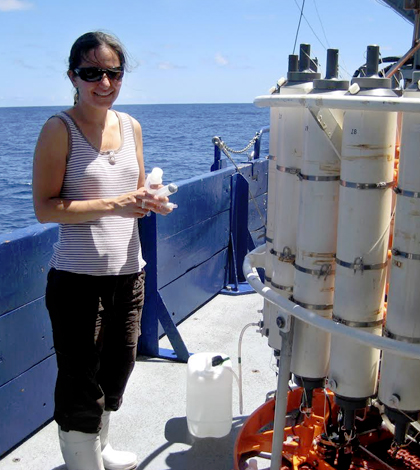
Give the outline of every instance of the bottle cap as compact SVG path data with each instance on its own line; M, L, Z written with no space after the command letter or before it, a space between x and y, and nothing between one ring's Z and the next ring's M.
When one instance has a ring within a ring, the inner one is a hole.
M162 179L163 171L161 168L155 167L152 171L148 177L150 184L160 184L162 183Z
M168 186L168 191L172 194L178 191L178 186L176 184L172 183L171 182Z

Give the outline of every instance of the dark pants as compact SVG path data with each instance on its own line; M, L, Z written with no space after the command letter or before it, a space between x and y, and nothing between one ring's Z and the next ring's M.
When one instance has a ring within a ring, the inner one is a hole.
M54 418L64 431L74 430L89 433L97 433L100 429L103 410L116 410L121 406L123 393L136 360L138 338L140 334L140 322L144 299L144 272L130 275L108 276L89 276L53 269L49 271L46 295L46 303L52 324L55 350L57 355L58 373L55 392L55 409Z

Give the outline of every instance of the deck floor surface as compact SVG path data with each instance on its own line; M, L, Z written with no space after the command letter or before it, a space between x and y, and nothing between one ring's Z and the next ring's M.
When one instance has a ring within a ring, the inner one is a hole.
M244 333L242 347L243 396L244 412L240 416L238 390L235 380L233 388L233 426L229 435L219 439L212 438L198 439L190 435L187 428L186 409L186 364L155 358L139 357L129 382L121 409L111 416L110 441L115 449L137 452L139 462L137 470L232 470L234 445L237 434L244 420L266 400L266 394L275 390L277 381L272 350L267 346L267 339L256 332L257 328L251 325ZM239 296L221 295L217 296L179 325L178 329L190 353L205 352L225 353L231 357L234 370L238 372L237 362L239 336L244 325L260 322L263 300L260 295L253 293ZM0 460L0 470L66 470L59 448L56 422L51 422ZM172 349L169 340L165 337L160 340L160 347Z

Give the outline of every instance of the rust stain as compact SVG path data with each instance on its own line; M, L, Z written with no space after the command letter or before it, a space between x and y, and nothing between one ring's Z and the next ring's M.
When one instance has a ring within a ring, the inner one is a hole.
M372 321L369 319L372 315L372 317L381 317L379 318L373 318L373 321L379 320L382 316L383 310L382 312L382 308L378 308L380 309L375 309L369 312L366 312L365 315L365 320L362 321Z
M346 145L346 147L351 148L362 149L377 150L381 150L385 153L386 149L394 147L392 145L384 146L379 145L375 145L360 143L358 144L352 144Z
M399 236L403 238L405 240L409 241L416 238L414 234L414 238L412 233L405 232L401 230L397 230L395 234L395 236Z
M364 159L371 160L373 159L378 160L385 159L390 162L391 161L393 161L393 156L389 154L377 154L373 155L371 154L365 155L367 154L361 154L363 155L359 155L343 156L342 159L345 160L350 161Z
M335 261L334 260L333 258L329 258L327 259L319 260L315 261L314 265L317 266L321 266L325 264L331 264Z
M329 172L333 175L339 175L340 173L340 168L336 166L338 165L332 163L330 164L327 163L323 164L321 163L319 166L320 170Z
M313 258L319 258L317 257L328 258L325 260L319 260L315 262L317 263L322 263L331 262L331 258L333 258L335 257L335 253L326 253L310 252L302 251L302 256Z

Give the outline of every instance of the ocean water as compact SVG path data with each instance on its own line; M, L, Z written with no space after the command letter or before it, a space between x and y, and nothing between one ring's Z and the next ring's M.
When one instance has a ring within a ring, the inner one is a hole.
M243 149L261 128L269 125L269 109L260 109L250 104L123 105L114 108L132 115L141 123L143 131L145 166L148 173L155 166L163 169L163 178L165 183L174 182L200 175L209 171L214 159L214 147L211 139L218 135L232 149ZM32 202L32 190L31 186L33 153L40 130L47 119L66 107L18 107L0 109L0 235L36 223ZM263 157L268 154L268 134L264 134L260 153ZM237 163L248 160L247 153L234 158Z

